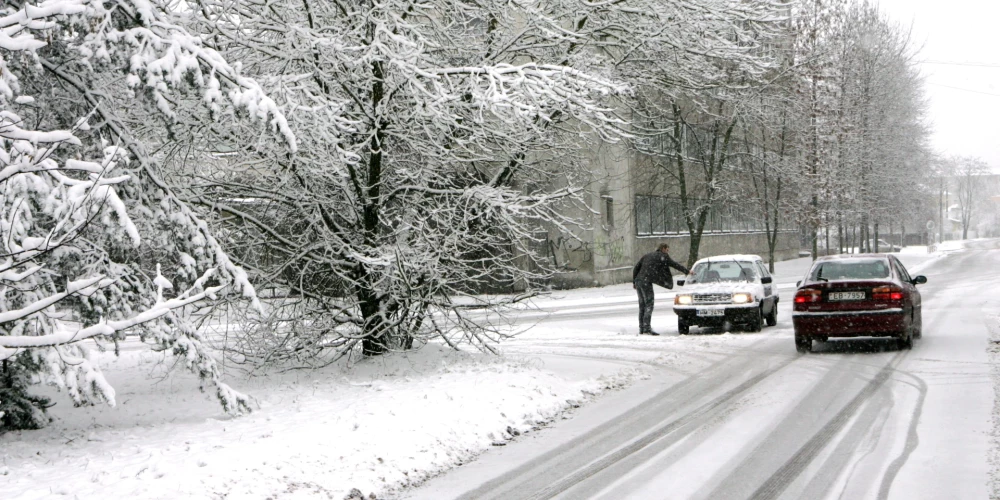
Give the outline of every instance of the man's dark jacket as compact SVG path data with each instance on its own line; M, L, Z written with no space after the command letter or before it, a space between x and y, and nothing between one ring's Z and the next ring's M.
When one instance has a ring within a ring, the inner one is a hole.
M671 267L686 274L690 271L687 268L670 258L668 254L662 252L657 250L644 255L633 268L633 283L637 286L644 284L655 284L665 288L672 289L673 285L673 279L670 270Z

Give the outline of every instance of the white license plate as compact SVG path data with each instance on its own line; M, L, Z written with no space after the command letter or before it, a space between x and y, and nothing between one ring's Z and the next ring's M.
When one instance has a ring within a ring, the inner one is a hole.
M857 291L853 292L833 292L829 294L829 300L834 301L862 300L866 298L866 292Z
M717 317L726 315L724 309L697 309L696 315L700 317Z

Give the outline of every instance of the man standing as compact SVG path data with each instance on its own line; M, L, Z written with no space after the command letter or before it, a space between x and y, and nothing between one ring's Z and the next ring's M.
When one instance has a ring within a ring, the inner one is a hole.
M654 303L653 283L670 290L673 286L673 280L670 268L676 269L686 274L690 273L687 268L670 258L669 253L669 243L660 243L656 251L644 255L636 264L633 269L633 286L637 291L639 303L639 312L640 334L659 335L651 330L651 320Z

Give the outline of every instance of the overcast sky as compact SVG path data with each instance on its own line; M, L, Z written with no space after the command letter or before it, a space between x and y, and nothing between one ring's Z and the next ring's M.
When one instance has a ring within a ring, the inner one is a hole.
M929 101L929 119L933 128L932 145L941 153L981 157L996 170L1000 170L1000 59L1000 0L879 0L880 7L888 16L913 29L914 40L921 49L918 60L923 61L919 66L926 79L925 88Z

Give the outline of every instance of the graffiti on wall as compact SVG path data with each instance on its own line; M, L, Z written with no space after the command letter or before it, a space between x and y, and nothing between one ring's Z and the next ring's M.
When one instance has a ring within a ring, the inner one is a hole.
M592 253L587 242L571 237L559 235L552 239L551 232L547 240L547 247L549 257L556 268L567 271L574 271L579 269L583 264L591 261L593 257Z
M593 242L582 240L566 235L549 233L545 241L547 255L556 268L565 271L576 271L583 267L598 268L626 265L629 259L626 253L626 244L625 237L621 235L596 235Z
M607 266L615 266L625 264L627 261L625 253L625 236L606 235L596 235L594 243L594 254L604 258Z

